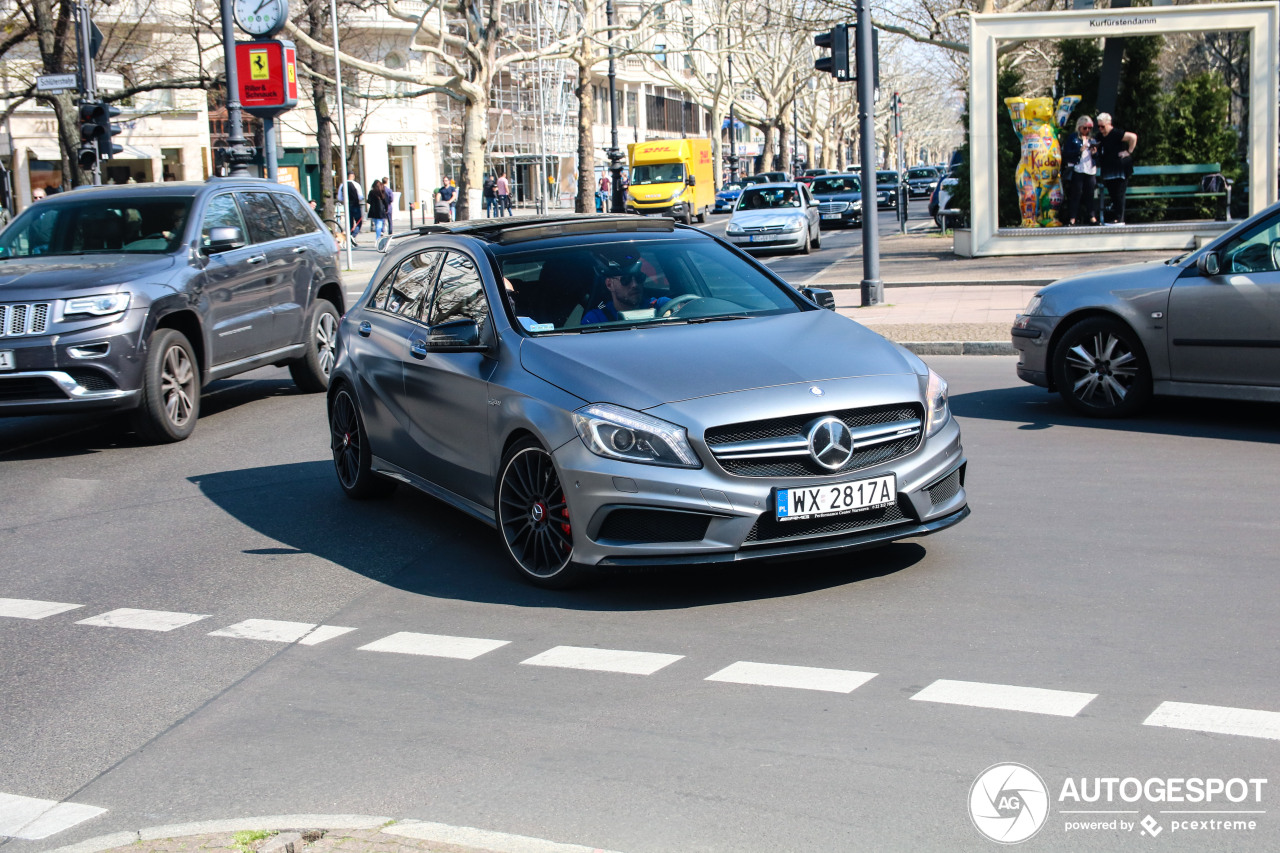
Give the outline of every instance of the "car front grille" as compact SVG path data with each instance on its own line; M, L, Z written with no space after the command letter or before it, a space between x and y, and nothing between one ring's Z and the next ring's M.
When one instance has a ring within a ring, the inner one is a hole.
M602 524L596 539L647 543L700 541L705 537L710 521L710 516L696 513L672 511L646 508L619 508L611 511Z
M932 506L936 508L950 500L960 491L960 472L958 468L940 481L926 489Z
M0 304L0 337L13 337L43 334L47 331L51 305L50 302L34 303Z
M747 226L742 229L745 233L754 235L767 234L782 234L784 231L783 226Z
M45 400L64 400L68 397L53 380L47 377L0 377L0 402L38 401Z
M820 214L833 214L842 213L849 209L850 206L848 202L823 202L819 204L819 210Z
M747 535L743 545L762 544L780 540L788 540L804 537L830 536L844 534L859 530L893 525L913 520L898 503L888 506L844 516L787 521L778 521L772 514L772 509L759 517Z
M917 404L904 403L885 406L829 412L818 412L709 428L703 437L716 460L728 474L750 477L797 477L830 476L886 462L914 451L922 440L923 408ZM808 430L814 422L829 415L837 417L855 434L855 449L848 462L838 470L833 471L818 464L809 453L807 445Z

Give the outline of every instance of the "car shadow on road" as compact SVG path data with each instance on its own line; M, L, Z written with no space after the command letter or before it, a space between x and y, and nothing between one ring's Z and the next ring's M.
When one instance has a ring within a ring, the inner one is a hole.
M1044 430L1059 426L1085 427L1100 430L1271 443L1280 443L1280 430L1276 430L1275 421L1280 409L1276 404L1184 398L1156 398L1139 416L1117 419L1094 418L1077 415L1056 395L1034 386L1025 386L964 393L950 397L951 411L959 417L1020 423L1021 430Z
M792 562L605 572L581 589L548 592L526 584L508 564L492 527L404 485L385 501L351 501L341 493L328 460L217 472L190 478L210 501L248 527L278 543L279 547L245 553L308 553L392 587L428 597L511 605L597 611L665 610L797 595L885 576L908 569L925 558L923 545L907 542L839 557Z

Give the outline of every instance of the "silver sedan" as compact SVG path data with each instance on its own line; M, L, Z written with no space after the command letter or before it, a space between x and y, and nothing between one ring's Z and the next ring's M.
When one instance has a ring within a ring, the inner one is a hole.
M818 206L808 186L800 183L772 183L745 187L742 191L726 229L726 238L747 251L772 250L790 250L808 254L812 248L821 248L820 214Z
M966 462L944 381L913 354L835 312L830 292L794 290L759 263L703 231L643 217L550 217L488 220L424 227L391 248L364 294L342 320L328 410L335 472L344 491L354 499L384 495L398 483L413 486L496 528L501 547L524 578L542 586L565 586L603 567L778 560L845 552L939 531L967 517Z
M1161 262L1123 266L1059 281L1037 292L1012 329L1012 343L1021 352L1017 372L1021 379L1059 393L1074 410L1088 415L1110 417L1130 415L1140 410L1153 394L1280 402L1280 205L1275 205L1238 225L1202 249Z

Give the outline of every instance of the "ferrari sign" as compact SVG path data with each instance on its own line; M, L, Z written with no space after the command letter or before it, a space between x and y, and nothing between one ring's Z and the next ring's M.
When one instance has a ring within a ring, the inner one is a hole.
M294 107L297 102L296 48L292 42L280 40L235 43L239 98L242 106L247 112L260 117L273 117Z

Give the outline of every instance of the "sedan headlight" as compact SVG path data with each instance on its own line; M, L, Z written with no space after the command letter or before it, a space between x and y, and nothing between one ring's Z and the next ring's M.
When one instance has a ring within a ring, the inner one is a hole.
M925 434L927 438L936 434L950 419L948 400L948 383L930 368L926 396L926 405L927 409Z
M740 235L745 233L744 229L739 225L730 222L726 229L726 234L733 235Z
M785 232L797 232L801 230L804 224L799 220L794 220L783 226L782 230Z
M84 315L102 316L120 313L126 309L130 301L130 294L125 293L103 295L69 299L64 304L63 316Z
M862 202L860 198L859 200L852 201L852 208L855 210L861 210L862 206Z
M1042 302L1042 298L1038 293L1032 297L1027 306L1022 313L1027 316L1037 316L1040 312Z
M617 460L670 467L700 468L700 462L688 442L686 429L642 413L611 404L595 403L573 412L574 427L590 451L599 456Z

